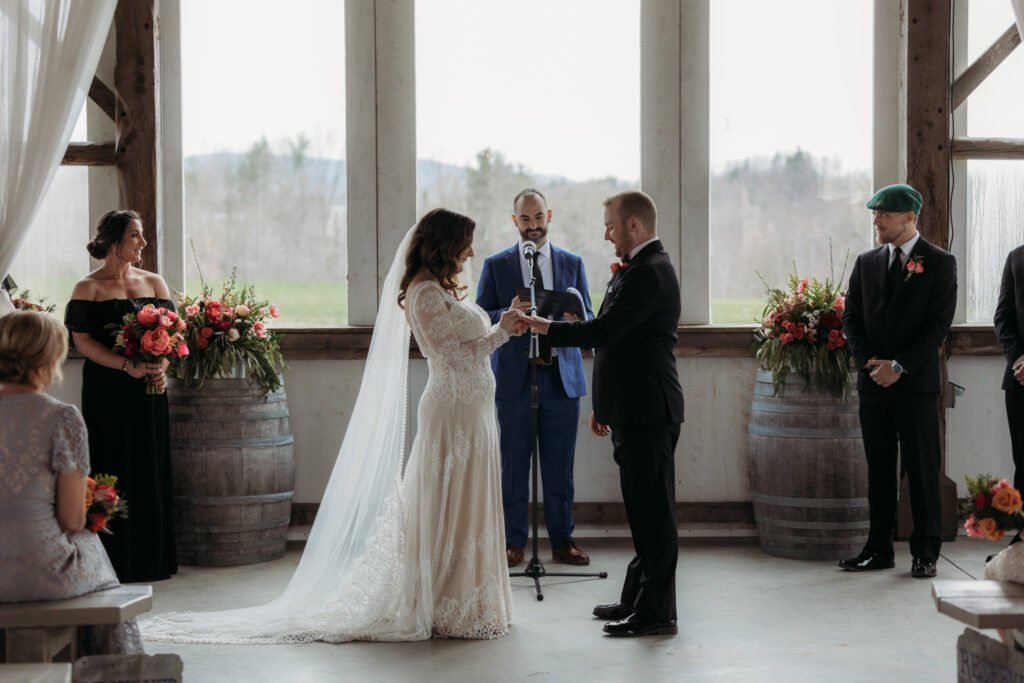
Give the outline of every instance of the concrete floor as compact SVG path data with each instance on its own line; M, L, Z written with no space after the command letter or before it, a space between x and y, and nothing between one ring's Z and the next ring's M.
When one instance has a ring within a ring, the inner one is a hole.
M393 682L613 681L776 682L956 681L955 642L965 626L937 612L930 595L930 581L910 578L907 544L897 544L897 569L863 574L842 573L831 563L788 560L764 555L755 543L736 539L725 544L690 540L680 546L678 581L679 636L613 640L601 635L601 623L589 614L594 604L615 601L632 548L627 540L588 539L582 544L592 557L591 570L609 572L609 579L549 578L543 582L545 600L536 601L532 580L513 578L516 616L509 636L495 641L431 641L401 644L367 643L254 646L220 646L147 643L148 653L176 652L184 661L184 681ZM266 564L229 568L184 567L174 579L155 584L154 612L221 609L261 603L277 595L293 571L300 551L291 548L285 558ZM938 578L961 579L981 577L985 555L1001 549L1001 544L964 539L945 545ZM543 555L547 571L573 570L551 562Z

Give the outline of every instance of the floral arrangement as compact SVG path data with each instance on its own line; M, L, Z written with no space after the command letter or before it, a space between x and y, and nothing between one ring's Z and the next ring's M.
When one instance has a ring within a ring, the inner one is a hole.
M13 289L9 293L11 298L11 302L16 310L24 310L48 313L53 313L56 309L56 304L46 304L46 297L42 297L37 301L33 301L29 290L25 289L21 290Z
M801 375L809 386L823 387L834 395L845 398L851 381L849 369L851 357L842 328L842 315L845 304L845 295L830 278L823 282L816 279L800 278L794 274L789 277L788 289L772 288L765 283L768 300L763 312L760 327L755 331L753 344L760 366L772 372L776 394L790 369Z
M165 358L173 362L189 355L188 345L181 333L185 328L185 321L178 317L178 313L146 303L137 313L126 313L121 322L121 327L113 332L118 336L114 342L114 350L133 362L156 363ZM158 389L147 377L146 384L146 393L151 395L163 393L163 389Z
M908 259L905 265L906 273L904 280L907 281L914 275L924 273L923 257L919 256L915 257L912 257Z
M257 383L268 393L280 388L279 367L284 365L280 349L281 335L271 332L266 325L268 321L279 316L279 311L273 303L257 299L253 286L237 286L234 270L230 280L224 284L219 297L215 298L204 282L201 294L195 297L178 294L179 315L185 322L184 333L192 352L171 365L169 375L183 380L187 387L201 387L207 378L230 376L238 363L243 365L250 381Z
M1006 529L1024 529L1024 517L1021 494L1005 479L1000 479L986 474L973 477L969 475L965 477L969 495L967 502L962 505L962 512L968 515L964 526L969 537L985 538L989 540L997 541L1002 539Z
M87 477L85 496L86 528L93 533L103 532L108 534L112 534L108 527L109 521L114 518L128 518L127 502L116 489L117 477L113 475L97 474L95 478Z

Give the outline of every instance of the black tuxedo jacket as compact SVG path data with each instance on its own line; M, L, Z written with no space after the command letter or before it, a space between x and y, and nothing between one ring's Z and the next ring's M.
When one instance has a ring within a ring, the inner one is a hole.
M900 275L891 300L887 301L885 295L885 280L889 265L889 247L885 245L858 255L851 274L843 317L844 330L858 373L858 392L869 393L889 391L926 393L938 393L941 389L939 346L948 333L956 307L957 278L955 258L944 250L927 242L921 236L912 251L909 258L922 260L923 272L908 275L906 270ZM904 367L906 374L886 390L872 380L864 366L871 357L882 359L894 359Z
M548 341L555 347L574 346L595 348L592 388L595 419L600 423L612 426L641 425L672 425L683 423L684 403L673 352L677 341L677 330L681 304L677 274L659 240L643 248L628 265L613 275L598 315L593 320L574 322L552 322L548 332Z
M1000 291L994 318L995 333L1007 360L1007 364L1002 384L1002 389L1016 393L1024 393L1024 387L1013 377L1012 365L1024 352L1024 246L1020 246L1010 252L1006 260L1002 275Z

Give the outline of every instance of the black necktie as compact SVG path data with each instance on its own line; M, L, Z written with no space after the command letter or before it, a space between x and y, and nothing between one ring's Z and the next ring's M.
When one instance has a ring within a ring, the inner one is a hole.
M544 280L539 266L539 262L541 254L538 252L534 254L533 263L533 275L535 287L538 290L544 289Z
M533 260L533 274L535 290L538 292L544 288L544 280L539 265L539 261L541 256L541 252L535 252ZM539 347L540 359L543 364L550 364L552 356L550 344L548 343L545 335L539 336Z
M903 264L901 256L902 250L900 249L893 250L892 261L888 270L885 283L885 290L887 300L891 299L894 293L903 269Z

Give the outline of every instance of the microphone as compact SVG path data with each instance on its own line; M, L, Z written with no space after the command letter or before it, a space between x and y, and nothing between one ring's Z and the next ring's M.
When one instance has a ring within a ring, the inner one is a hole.
M537 245L532 241L524 241L521 246L523 255L526 259L531 260L534 258L537 250Z

